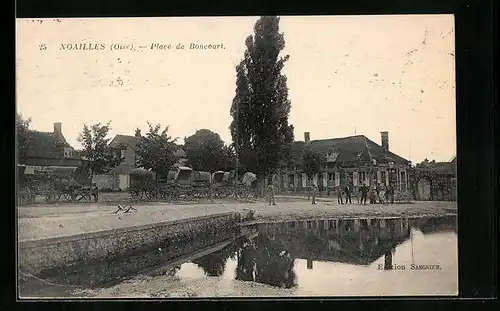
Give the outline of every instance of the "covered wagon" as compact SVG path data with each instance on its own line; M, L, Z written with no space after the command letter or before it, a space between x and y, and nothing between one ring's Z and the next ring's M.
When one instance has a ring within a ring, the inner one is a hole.
M130 173L130 182L129 191L132 199L136 201L143 199L151 199L155 198L156 194L156 184L155 175L152 171L141 168L134 168Z
M37 196L42 196L47 202L52 203L59 201L79 201L84 200L91 201L93 197L97 201L98 197L98 191L96 186L90 183L89 173L83 174L81 168L74 167L54 166L19 166L19 203L34 203Z
M234 180L233 176L231 172L223 171L217 171L213 173L212 182L212 192L214 197L225 197L233 195L234 191Z
M209 197L211 193L211 189L212 175L210 172L200 171L193 171L193 178L192 176L193 184L193 195L196 197Z
M242 197L246 197L253 196L255 193L257 178L256 174L255 174L251 172L246 172L240 182L238 188L238 195Z

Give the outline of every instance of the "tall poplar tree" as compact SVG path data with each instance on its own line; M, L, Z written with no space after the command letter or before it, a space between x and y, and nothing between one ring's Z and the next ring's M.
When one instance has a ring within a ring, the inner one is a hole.
M230 128L234 146L241 166L246 170L256 172L260 180L271 174L288 154L290 146L293 141L293 126L288 124L288 118L291 106L288 96L287 79L281 72L290 55L279 56L285 45L284 36L279 31L279 16L263 16L256 22L253 35L248 36L246 40L246 50L243 58L236 68L236 94L233 100L230 112L233 119Z

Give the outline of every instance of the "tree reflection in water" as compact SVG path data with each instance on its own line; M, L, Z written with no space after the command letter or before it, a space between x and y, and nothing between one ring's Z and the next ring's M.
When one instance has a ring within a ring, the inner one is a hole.
M222 276L225 270L227 261L230 258L234 258L239 249L242 247L245 240L243 239L238 239L236 242L232 243L228 246L218 251L204 256L191 261L196 264L203 269L207 276L216 276L214 277Z
M337 262L355 265L369 265L382 257L385 270L392 270L396 247L410 238L412 222L407 219L398 218L373 219L341 219L314 221L301 223L293 222L261 225L257 238L244 238L224 249L193 261L204 269L205 273L210 276L221 276L226 268L227 259L235 256L237 261L236 274L236 279L243 281L252 281L279 287L290 288L296 285L296 276L294 272L294 258L306 259L308 270L314 269L313 261L328 262ZM414 225L427 226L433 228L438 226L449 228L453 220L449 221L441 220L425 221L421 219Z
M201 267L204 271L206 275L211 276L221 276L225 270L226 264L228 257L223 256L220 252L216 252L202 257L197 259L193 260L193 264L194 263Z
M261 234L253 241L247 241L238 254L238 261L236 273L236 279L244 281L253 281L278 287L289 288L295 286L294 260L289 252L279 240L273 239L263 234Z

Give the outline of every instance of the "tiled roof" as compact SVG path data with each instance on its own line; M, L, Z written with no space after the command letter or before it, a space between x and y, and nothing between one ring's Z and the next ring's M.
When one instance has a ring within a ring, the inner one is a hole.
M117 147L120 145L124 145L133 149L135 149L137 145L139 142L139 138L134 136L117 134L110 142L109 145L113 147Z
M80 160L80 157L77 151L67 143L63 136L56 135L53 133L48 132L28 131L27 134L27 143L28 145L26 157L27 157L27 162L32 162L36 159L41 159L50 160L50 162L59 163L62 165L61 161ZM64 158L61 147L67 147L71 148L73 152L71 158ZM37 165L34 162L33 165Z
M295 164L300 164L302 157L302 153L307 145L309 147L313 150L325 155L331 150L338 152L336 163L361 161L366 162L376 158L377 162L381 162L408 163L409 161L389 151L385 151L383 147L374 142L363 135L356 135L347 137L318 140L313 140L306 144L304 141L297 141L292 144L291 151L291 162Z

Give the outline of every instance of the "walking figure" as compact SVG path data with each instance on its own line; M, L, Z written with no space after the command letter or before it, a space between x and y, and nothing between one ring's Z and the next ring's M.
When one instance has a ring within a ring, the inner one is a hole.
M352 204L351 199L351 190L349 184L346 184L345 188L346 198L346 204Z
M337 191L338 203L340 204L344 204L343 202L342 193L342 189L340 185L337 187Z
M271 179L269 182L268 189L269 206L270 205L276 205L275 202L275 192L274 185Z
M316 183L317 182L313 182L312 189L312 204L315 205L316 203L316 196L318 191L318 187Z

